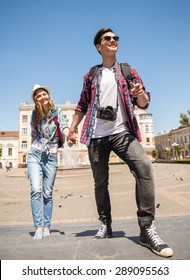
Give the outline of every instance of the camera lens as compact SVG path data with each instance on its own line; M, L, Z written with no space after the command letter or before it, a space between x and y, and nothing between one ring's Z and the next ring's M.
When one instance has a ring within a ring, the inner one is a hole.
M105 117L110 118L108 117L112 116L112 111L108 109L107 108L104 112Z

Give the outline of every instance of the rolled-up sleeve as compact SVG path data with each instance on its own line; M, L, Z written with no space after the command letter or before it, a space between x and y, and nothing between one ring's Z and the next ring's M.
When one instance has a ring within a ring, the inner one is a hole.
M147 109L149 105L150 101L150 92L146 91L146 89L144 83L141 78L138 74L138 72L133 68L131 68L132 82L135 83L140 83L143 87L143 89L145 93L148 97L148 101L146 105L142 107L138 105L137 98L133 98L132 101L132 103L141 109Z

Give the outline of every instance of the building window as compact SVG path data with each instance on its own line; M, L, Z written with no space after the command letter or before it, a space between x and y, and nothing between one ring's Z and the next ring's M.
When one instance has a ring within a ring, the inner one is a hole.
M150 138L146 138L146 144L149 145L150 145Z
M23 123L27 123L28 121L28 115L22 115L22 121Z
M22 135L27 135L27 133L28 129L26 128L22 128Z
M2 148L0 148L0 158L2 155Z
M152 119L152 114L143 114L139 115L140 120L151 119Z
M8 156L12 156L12 148L8 148Z
M23 155L23 163L26 163L26 155Z
M22 141L22 148L27 148L27 141Z
M149 131L149 125L145 125L145 132L148 133Z

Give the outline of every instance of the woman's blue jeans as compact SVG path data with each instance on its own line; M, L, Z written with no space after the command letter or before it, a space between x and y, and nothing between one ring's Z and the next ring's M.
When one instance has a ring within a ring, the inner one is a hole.
M100 220L109 224L112 223L110 198L108 189L109 181L109 165L108 165L110 153L113 150L129 167L131 172L135 178L136 182L136 197L138 222L140 227L144 227L146 225L150 225L154 219L155 211L155 189L153 176L151 163L142 146L137 139L126 131L125 132L101 138L92 139L88 149L90 161L94 179L95 191L95 199Z
M30 181L31 191L31 205L34 224L35 228L44 227L42 226L49 228L51 225L51 221L53 206L53 188L57 171L57 154L48 154L42 158L42 153L38 150L32 149L29 151L27 164L28 166L28 173Z

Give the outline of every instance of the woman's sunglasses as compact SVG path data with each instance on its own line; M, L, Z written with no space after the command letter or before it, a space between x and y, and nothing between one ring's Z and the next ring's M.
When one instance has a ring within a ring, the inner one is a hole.
M112 39L117 42L119 41L119 37L117 36L105 36L101 38L100 41L101 42L104 38L106 42L112 41L110 40Z

